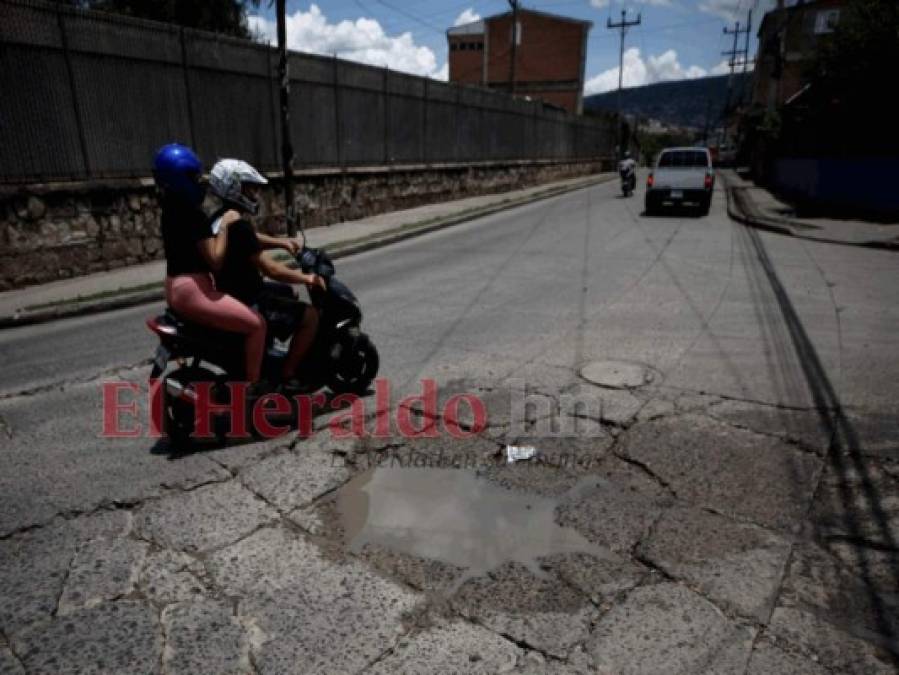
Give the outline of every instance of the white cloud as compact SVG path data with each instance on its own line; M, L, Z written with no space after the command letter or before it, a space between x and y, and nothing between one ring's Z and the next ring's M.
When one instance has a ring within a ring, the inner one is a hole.
M708 75L722 75L730 73L730 66L728 61L724 60L710 70ZM746 70L751 72L754 68L754 65L751 61L747 66ZM735 69L735 72L740 73L743 69L742 64Z
M630 0L633 2L640 4L644 4L652 6L672 6L673 4L672 0ZM602 8L606 7L610 4L610 0L590 0L591 6L595 8ZM625 0L613 0L619 4L623 4Z
M640 86L657 82L684 79L691 79L705 76L709 73L704 68L695 65L685 68L679 63L676 51L671 49L657 56L642 57L639 49L634 47L625 51L623 61L623 86L628 87ZM613 67L587 80L585 84L585 94L589 95L617 89L618 84L619 68Z
M730 71L730 67L728 61L724 60L717 65L712 68L709 73L711 75L719 75L728 74Z
M748 10L754 7L753 14L757 18L753 21L757 26L759 20L764 14L775 6L775 0L763 0L759 3L753 3L746 0L703 0L697 5L700 11L720 17L729 22L733 22L739 20L745 24ZM797 0L787 0L784 4L789 5L796 4Z
M395 70L447 80L446 65L438 69L435 53L430 48L415 44L412 34L408 32L393 36L387 35L377 20L363 17L353 21L345 20L332 24L314 2L307 11L300 10L286 17L286 30L288 49L324 55L335 55L348 60L379 66L386 66ZM252 32L273 45L276 41L276 22L254 14L248 18L249 27Z
M448 81L448 62L444 62L443 66L429 75L432 79L444 81Z
M454 26L458 26L478 21L482 17L472 8L467 8L457 17L454 23Z

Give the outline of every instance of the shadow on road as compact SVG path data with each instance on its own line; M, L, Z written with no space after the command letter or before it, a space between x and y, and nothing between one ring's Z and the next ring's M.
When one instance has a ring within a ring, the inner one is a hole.
M894 593L878 587L872 551L886 560L893 587L899 589L899 550L883 500L872 476L870 462L865 459L859 434L845 412L843 405L797 312L777 273L758 230L745 228L745 233L775 300L810 394L821 425L831 438L827 456L828 467L834 475L839 496L842 523L846 534L839 539L850 544L856 570L868 592L868 603L879 637L876 641L890 650L893 663L899 667L899 644L894 626L895 612L889 599ZM834 537L820 529L819 520L813 523L816 540L826 542ZM877 536L872 538L872 528ZM839 589L823 589L835 592Z
M697 219L705 217L708 215L701 207L665 207L649 212L643 210L639 215L644 218L657 219L680 218L688 217Z
M178 443L166 436L157 439L150 449L151 454L164 456L173 461L191 455L247 445L273 439L261 437L257 434L251 433L245 437L232 437L228 435L229 423L228 419L224 417L216 421L212 425L216 432L214 438L204 439L196 439L189 443ZM284 438L295 433L297 437L303 437L308 430L301 429L299 424L300 414L295 400L291 399L291 411L283 415L270 414L265 417L270 425L287 427L284 433L273 438ZM312 408L312 419L308 423L310 429L318 418L348 410L352 407L351 401L329 392L323 392L325 396L324 404L320 406L316 405ZM247 419L247 428L252 429L251 419ZM372 395L373 391L369 391L366 396Z

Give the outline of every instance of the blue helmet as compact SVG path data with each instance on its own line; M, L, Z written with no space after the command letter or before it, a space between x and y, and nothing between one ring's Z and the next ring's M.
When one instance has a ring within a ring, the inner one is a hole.
M203 171L202 162L192 150L186 146L176 143L171 143L160 148L155 155L153 166L153 174L156 184L167 193L184 199L190 203L199 206L203 201L205 194L205 187L198 181Z

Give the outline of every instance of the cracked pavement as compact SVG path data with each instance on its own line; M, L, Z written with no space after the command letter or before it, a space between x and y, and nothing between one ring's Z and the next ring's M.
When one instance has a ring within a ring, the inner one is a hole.
M899 359L899 307L894 253L813 243L744 229L727 220L719 193L708 219L679 214L646 219L609 184L553 198L339 262L337 275L357 291L393 391L391 416L408 407L416 423L443 430L439 412L453 394L475 392L487 406L489 426L475 437L333 439L326 426L340 412L318 417L313 438L284 437L185 452L160 438L101 438L101 383L112 379L144 383L154 340L141 324L153 306L0 333L0 597L0 673L261 673L804 673L893 673L899 663ZM410 485L449 457L441 471L470 472L470 495L432 487L422 503L369 493L361 524L347 518L347 490L402 462ZM555 526L586 544L583 551L534 545L526 519L503 512L503 504L537 508L550 503ZM630 390L596 386L578 376L583 366L599 360L646 365L646 382ZM384 505L405 508L399 533L376 532L355 546L348 536ZM438 418L428 420L403 396L417 392L424 376L440 384ZM460 561L487 550L514 550L517 555L473 576ZM504 463L505 443L535 445L539 455L528 462ZM510 402L524 396L530 405L528 425L517 425ZM459 551L440 558L447 542ZM481 513L458 500L485 505Z

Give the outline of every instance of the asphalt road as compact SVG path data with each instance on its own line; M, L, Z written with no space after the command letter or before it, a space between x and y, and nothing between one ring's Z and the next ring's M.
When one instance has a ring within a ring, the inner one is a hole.
M444 231L339 261L337 274L359 294L366 316L365 326L381 349L383 373L399 386L436 373L466 375L488 368L492 374L526 375L532 366L571 368L593 359L621 358L649 364L664 375L664 385L774 403L804 405L811 400L787 335L782 333L773 277L783 288L842 403L887 411L893 406L899 363L894 357L899 336L895 258L888 252L807 242L748 230L728 221L720 191L707 218L681 214L650 218L642 216L641 198L621 199L613 183L517 208ZM155 305L0 332L1 391L4 396L54 384L83 379L148 359L156 343L142 321L160 308Z
M572 492L583 476L562 472L541 473L500 466L485 479L557 502L541 502L540 510L606 553L601 561L565 555L542 565L552 578L528 577L530 567L514 566L464 584L452 597L453 624L441 610L412 629L408 618L430 613L426 596L452 569L405 555L435 546L334 558L333 492L362 467L328 467L328 441L292 447L284 439L181 455L153 438L102 438L101 386L103 380L145 381L155 341L142 322L159 308L151 306L0 332L0 592L13 600L0 609L0 660L15 659L38 671L59 659L90 663L92 644L130 645L116 671L166 658L169 672L242 669L251 652L257 672L320 670L428 670L501 669L508 660L522 672L543 672L548 658L562 671L668 672L675 661L687 672L794 672L891 672L896 662L884 656L899 634L891 589L899 582L898 514L899 276L896 253L812 242L750 230L728 220L720 190L707 217L688 213L642 216L642 193L624 200L613 182L531 204L337 262L338 276L357 292L395 398L418 390L422 379L494 392L521 385L557 398L580 385L579 369L597 360L643 366L650 382L635 391L605 389L596 436L571 442L599 463L591 493ZM502 522L505 495L472 495ZM494 441L480 439L472 445L441 438L446 447L496 452ZM459 527L475 536L499 537L493 528ZM171 641L179 631L196 629L196 640ZM240 598L240 620L232 618L232 598ZM410 501L411 523L422 506ZM305 561L294 571L283 560ZM131 633L115 633L126 619ZM440 479L421 490L439 491Z

